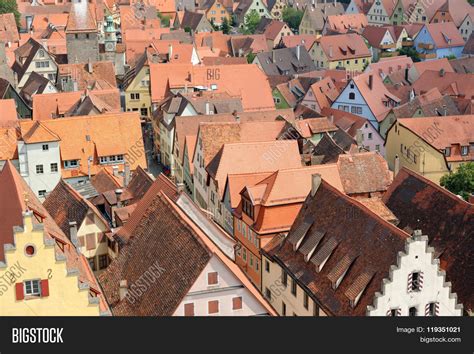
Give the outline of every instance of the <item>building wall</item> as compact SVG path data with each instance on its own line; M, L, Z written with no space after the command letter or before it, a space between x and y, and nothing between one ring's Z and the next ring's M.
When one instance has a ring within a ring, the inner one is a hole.
M354 0L351 0L346 9L346 14L359 14L360 12L359 8Z
M441 177L449 172L445 159L442 153L432 147L423 140L409 130L402 126L397 121L388 132L385 145L386 151L386 158L389 167L393 172L395 165L395 157L399 155L400 168L405 167L420 174L438 184ZM431 134L435 136L435 125L425 134ZM414 154L418 155L415 162Z
M424 26L414 40L414 45L416 50L421 54L433 54L437 55L432 59L439 59L450 56L454 55L456 58L460 58L462 54L463 46L454 47L446 48L436 48L433 39L428 31ZM434 49L428 49L420 48L420 43L428 44L432 44Z
M473 20L470 15L469 16L468 14L459 27L459 31L465 42L469 39L470 35L474 32L474 25Z
M147 116L151 116L151 106L150 83L150 70L148 65L144 65L140 71L132 81L125 91L125 106L127 111L138 111L142 113L142 110L146 110ZM139 94L139 99L132 99L132 94Z
M385 151L384 140L379 133L370 122L366 122L361 128L362 138L362 145L370 151L377 151L383 156L385 156Z
M264 255L262 255L262 292L280 316L327 316L322 309L309 297L308 298L308 307L304 307L304 291L298 284L297 286L296 295L291 293L291 285L292 279L289 274L287 286L284 286L282 279L282 269L279 264L270 260ZM286 314L283 314L283 304L286 304ZM269 293L271 297L267 297Z
M200 207L207 210L208 206L208 199L207 201L208 194L206 182L207 178L207 173L203 162L203 155L202 142L200 137L198 136L195 149L194 156L193 164L194 168L193 178L194 192L194 201L197 202Z
M18 91L24 86L30 75L34 71L37 73L54 82L56 79L57 70L57 66L55 62L44 48L40 48L36 53L27 69L26 70L18 84ZM48 67L37 67L36 65L41 62L47 62Z
M21 140L18 145L20 168L20 174L25 180L36 195L43 190L47 193L52 191L60 180L62 167L60 156L59 142L53 142L29 144L25 144ZM36 174L36 165L43 165L43 174ZM51 172L51 163L56 163L58 167L58 172ZM48 151L43 150L43 145L48 145Z
M209 22L214 23L214 25L218 25L219 26L223 24L224 18L228 20L230 25L231 20L231 16L229 13L222 4L221 2L217 1L208 9L207 13L206 11L206 16Z
M391 272L389 281L384 284L382 288L382 295L376 298L374 304L374 308L368 311L368 315L373 316L387 316L388 311L397 309L400 316L409 316L409 308L416 307L418 316L425 316L428 303L437 303L438 311L438 316L462 316L462 308L457 305L457 298L451 295L450 283L446 283L444 272L440 272L439 264L439 260L434 258L433 251L428 250L427 237L421 239L417 239L408 242L407 251L399 259L397 268ZM422 285L420 291L412 291L409 287L409 277L412 272L422 272Z
M375 0L372 6L367 14L367 19L369 24L378 26L389 25L390 23L390 19L388 15L387 11L380 0Z
M389 20L390 23L394 25L399 25L403 24L404 20L404 14L406 10L403 8L403 4L402 0L398 0L393 12Z
M67 49L68 63L87 63L90 59L90 61L95 62L99 61L99 51L98 32L93 32L89 33L66 33L66 43Z
M5 316L98 316L100 312L98 304L89 303L89 289L79 289L77 275L67 273L67 268L65 260L56 260L54 241L50 244L45 242L45 236L43 230L38 227L33 228L31 212L24 217L23 230L15 232L15 246L5 252L6 266L0 268L1 274L15 269L16 276L11 285L2 286L2 296L0 296L0 315ZM16 299L16 288L15 284L35 279L48 280L49 295L20 300ZM25 254L25 247L32 244L35 248L35 253L32 257ZM20 264L20 270L14 266Z
M290 106L287 102L283 96L277 88L275 88L272 93L273 99L275 103L275 108L278 109L283 109L290 108Z
M89 210L88 215L78 229L77 235L80 241L80 245L84 244L84 246L79 248L81 252L88 260L93 258L96 266L94 270L95 275L98 275L107 267L99 268L99 256L104 255L108 255L108 251L107 238L104 233L108 230L108 226L91 210ZM94 241L91 245L87 239L86 235L93 234L94 236ZM90 221L87 219L90 215ZM108 266L109 261L107 261Z
M184 305L190 303L194 303L194 312L195 316L249 316L266 314L267 310L262 305L247 288L243 287L241 282L217 256L213 256L176 310L173 316L184 316ZM219 312L215 314L209 314L208 307L208 301L219 301ZM208 284L208 272L218 272L218 285L212 285ZM233 310L233 297L242 297L242 309Z

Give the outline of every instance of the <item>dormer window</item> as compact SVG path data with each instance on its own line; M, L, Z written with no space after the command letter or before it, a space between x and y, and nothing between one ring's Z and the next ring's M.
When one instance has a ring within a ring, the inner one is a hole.
M254 215L254 208L251 202L248 200L244 198L242 198L242 206L243 212L251 218L253 219Z

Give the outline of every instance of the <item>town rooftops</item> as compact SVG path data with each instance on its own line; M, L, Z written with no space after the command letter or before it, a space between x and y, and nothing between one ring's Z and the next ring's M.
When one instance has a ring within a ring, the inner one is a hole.
M303 138L310 138L316 134L320 134L326 132L333 132L337 130L337 126L332 123L328 118L324 117L318 118L312 118L306 119L296 120L294 125Z
M18 122L18 114L16 108L16 103L14 99L0 99L0 128L8 128L17 126Z
M32 217L34 225L43 225L46 239L53 241L56 254L64 256L66 260L66 266L68 270L75 270L79 273L77 286L81 289L83 285L88 285L90 290L97 294L99 299L99 309L102 314L106 314L109 310L96 279L92 273L85 257L78 252L74 246L41 203L10 161L7 161L3 169L0 173L0 194L1 198L0 209L0 260L5 261L4 246L8 244L13 245L15 241L14 236L14 227L23 227L23 218L25 211L35 215Z
M470 161L474 160L474 152L472 147L467 155L461 155L461 147L470 146L474 141L474 115L460 115L456 116L444 116L412 118L401 118L397 120L397 123L408 129L434 148L442 152L447 148L451 148L450 156L446 156L446 161ZM435 134L436 138L429 136L427 132L431 132L434 128L436 130Z
M296 47L297 45L301 45L305 47L308 52L309 52L312 46L316 40L318 38L314 35L307 35L302 34L298 35L288 36L283 36L281 40L283 45L288 48L292 47Z
M263 254L275 262L294 277L297 283L305 289L327 315L340 316L362 316L366 314L368 306L373 304L376 292L381 291L383 279L388 278L391 266L397 264L399 252L403 252L409 235L378 216L362 204L342 193L322 179L315 178L311 191L286 238L274 237L262 250ZM373 252L375 246L378 252Z
M429 33L431 37L436 48L446 48L460 46L464 46L465 43L458 30L456 26L453 22L445 22L441 23L435 23L425 24L425 28Z
M387 58L381 58L377 63L372 63L368 66L367 71L371 71L376 74L378 74L383 80L387 76L395 72L408 69L412 67L414 63L410 57L403 55Z
M291 75L309 72L315 70L316 68L308 52L305 47L300 45L295 47L274 49L271 51L258 53L255 60L258 60L258 62L267 76L274 75Z
M452 291L456 293L460 302L468 312L473 313L474 300L470 284L474 282L474 274L471 269L474 247L474 205L469 203L420 175L403 167L395 178L392 184L382 199L387 206L396 216L399 220L398 227L410 233L414 230L419 229L429 237L429 246L434 247L434 256L440 260L440 268L446 271L447 278L452 284Z
M133 170L140 166L146 167L146 160L143 148L141 126L138 112L126 112L124 113L95 115L37 121L20 121L22 139L27 143L37 143L60 140L61 160L79 160L79 169L63 169L63 178L67 178L88 175L88 158L93 157L90 171L92 175L96 174L100 169L99 157L122 155L126 161L128 153L132 155L132 151L142 149L142 153L136 153L134 157L129 156L133 162L130 167ZM130 150L134 145L134 149Z
M370 57L371 54L363 39L360 35L353 33L349 33L345 34L328 36L324 36L319 39L319 44L329 61L341 61L355 58ZM317 41L315 45L317 45Z
M471 20L474 18L474 7L468 2L452 0L446 0L444 4L437 11L447 12L450 16L456 27L460 26L467 16L470 16Z
M444 95L448 95L463 98L470 99L474 98L474 87L472 83L474 79L474 74L464 74L452 72L446 72L442 69L437 71L427 70L414 82L412 86L416 94L419 95L427 92L435 87Z
M339 33L356 32L361 33L368 24L367 18L365 14L359 13L361 14L349 14L335 15L331 15L327 17L326 27L326 31Z
M114 65L112 61L100 61L95 63L62 64L58 65L58 73L60 77L68 77L77 84L77 90L100 88L112 89L117 87Z
M0 42L10 43L19 42L20 38L16 23L15 17L13 13L7 13L5 14L0 14Z
M150 64L151 94L152 98L152 102L158 102L164 99L170 90L190 88L191 89L212 90L216 92L226 92L232 96L241 96L243 109L247 111L265 110L274 109L274 103L270 87L264 73L255 65L250 64L246 65L229 65L205 66L186 64Z

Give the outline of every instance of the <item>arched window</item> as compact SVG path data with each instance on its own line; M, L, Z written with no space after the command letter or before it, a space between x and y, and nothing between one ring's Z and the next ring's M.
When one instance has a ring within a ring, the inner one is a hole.
M351 92L350 94L349 92L349 99L354 100L355 98L355 93Z

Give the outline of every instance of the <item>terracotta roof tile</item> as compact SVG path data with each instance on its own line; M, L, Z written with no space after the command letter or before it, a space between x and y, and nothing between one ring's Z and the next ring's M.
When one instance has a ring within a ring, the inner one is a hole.
M349 32L354 32L361 33L368 24L367 17L362 13L360 14L354 14L332 15L327 17L326 27L327 31L339 33L341 34Z
M370 52L361 35L353 33L345 34L328 36L324 36L319 39L319 44L329 61L333 61L346 60L356 58L368 57L371 56ZM318 41L314 44L317 45Z

